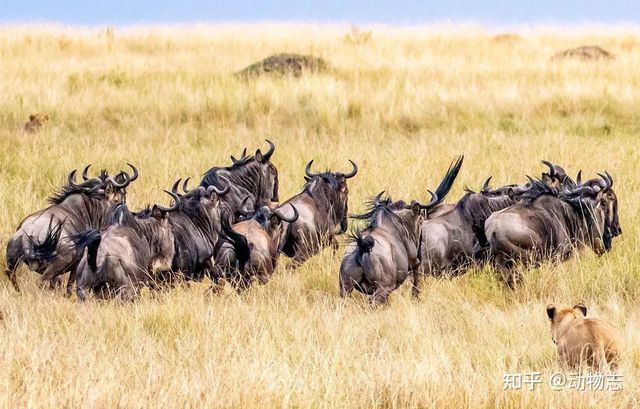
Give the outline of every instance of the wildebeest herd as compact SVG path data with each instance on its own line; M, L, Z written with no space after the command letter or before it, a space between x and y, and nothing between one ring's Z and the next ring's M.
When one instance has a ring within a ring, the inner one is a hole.
M455 203L444 202L461 168L464 157L455 159L427 202L394 200L379 193L369 201L366 213L348 216L348 181L359 173L353 160L349 172L313 172L313 160L306 165L302 192L281 203L278 197L278 170L271 161L276 146L268 140L269 149L248 156L246 150L230 166L209 168L198 186L189 187L189 179L178 179L166 193L172 198L169 207L158 204L133 212L126 206L127 191L140 174L136 167L110 175L106 170L91 178L89 164L81 173L81 182L76 169L69 174L67 183L49 199L49 207L25 217L7 244L7 274L16 291L20 291L16 275L21 262L55 288L68 271L66 294L71 295L74 285L80 301L89 297L135 299L144 285L152 289L168 288L180 282L212 280L214 290L227 281L240 291L255 281L265 284L274 272L280 253L292 259L290 267L295 268L326 247L339 248L338 236L348 232L348 217L365 221L365 227L351 229L339 275L340 294L344 297L355 289L370 296L372 304L385 304L390 293L411 276L414 296L419 294L422 275L439 277L463 274L470 266L491 263L509 287L518 285L524 267L549 259L564 260L581 247L590 247L599 255L611 249L613 238L622 232L618 220L617 199L609 172L582 182L580 171L574 181L562 167L543 160L548 169L539 177L527 177L527 182L491 188L489 177L478 192L465 188L465 195Z

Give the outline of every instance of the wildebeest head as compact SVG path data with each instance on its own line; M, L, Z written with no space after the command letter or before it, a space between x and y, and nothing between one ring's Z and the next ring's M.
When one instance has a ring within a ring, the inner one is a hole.
M554 188L559 188L565 181L572 183L571 179L568 176L565 171L561 166L553 164L549 161L543 160L542 163L546 165L549 169L548 173L543 171L541 179L551 187Z
M418 241L420 228L423 221L423 211L427 212L439 203L437 195L429 190L432 197L430 202L426 205L421 204L414 199L409 205L403 200L394 201L388 197L383 199L384 191L377 194L370 202L366 213L358 215L351 215L352 218L368 221L367 229L374 229L378 227L384 226L394 232L398 237L398 239L405 239L411 241Z
M279 202L278 190L279 186L277 169L270 160L275 150L275 146L271 141L266 140L269 145L269 149L264 153L258 148L254 156L246 156L246 148L244 149L240 158L231 157L233 164L227 167L213 167L206 172L201 182L200 186L207 187L213 185L220 186L220 177L222 176L228 179L233 188L233 192L227 198L228 201L233 201L238 204L246 194L250 194L257 206L269 205L273 202Z
M612 239L622 233L618 217L618 206L617 197L612 188L613 184L613 179L609 173L605 171L605 174L599 174L600 178L600 182L592 185L583 185L571 189L565 184L561 193L560 197L564 200L581 209L592 228L590 232L591 246L596 253L600 254L611 249L612 245Z
M87 165L83 170L82 174L83 182L79 184L76 180L76 176L77 170L73 170L68 176L67 185L49 199L52 204L59 204L69 196L75 193L81 193L97 199L105 199L109 204L126 203L126 189L130 183L138 178L139 172L135 166L128 164L133 169L133 175L129 176L126 172L122 171L114 177L110 177L105 170L101 171L100 175L89 179L88 172L91 165Z
M305 172L305 179L306 183L304 189L312 195L316 201L323 200L328 202L326 207L331 209L331 215L334 223L339 223L340 231L333 232L337 234L347 231L348 223L347 217L348 209L348 192L347 179L354 177L358 171L357 165L351 160L348 161L352 164L352 171L348 173L326 171L322 173L314 173L310 170L314 160L312 160L306 165Z
M245 220L252 220L257 223L273 238L282 236L282 222L293 223L298 219L298 211L294 205L290 204L293 211L293 216L289 217L282 214L276 209L272 209L267 206L263 206L253 211L247 208L248 196L242 202L240 213Z
M214 214L218 207L219 202L219 198L227 194L230 190L231 186L229 181L225 178L221 176L220 179L224 186L222 189L214 185L209 186L206 188L199 186L192 189L188 189L188 183L191 178L186 178L182 184L183 195L179 194L178 189L181 179L177 180L172 187L171 192L177 195L181 196L181 206L198 203L205 207L209 215L218 218L218 214Z

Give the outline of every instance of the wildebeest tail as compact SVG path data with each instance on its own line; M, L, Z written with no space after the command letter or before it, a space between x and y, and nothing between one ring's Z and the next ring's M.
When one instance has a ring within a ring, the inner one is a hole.
M41 241L36 240L33 237L26 235L30 243L31 247L30 251L25 251L25 258L38 261L45 262L49 261L55 258L58 244L62 231L64 221L60 221L57 225L53 225L53 219L50 219L45 238Z
M101 236L99 230L87 230L71 237L75 245L78 252L81 252L85 247L87 250L87 263L89 267L92 271L96 271L96 267L97 265L96 261L97 251L99 246L101 242Z
M356 243L357 248L356 259L359 264L361 263L362 255L370 253L375 243L375 239L370 235L363 237L360 231L356 231L349 234L352 241Z
M436 205L442 203L446 197L450 190L461 168L463 161L465 155L460 155L455 161L451 163L444 177L435 191L438 199Z
M233 246L236 254L236 266L240 272L244 271L246 263L250 260L250 248L245 236L235 231L232 227L228 218L223 218L221 222L222 234Z

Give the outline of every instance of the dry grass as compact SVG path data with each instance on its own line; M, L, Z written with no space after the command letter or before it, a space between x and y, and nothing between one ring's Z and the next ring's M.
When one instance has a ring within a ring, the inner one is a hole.
M464 183L476 188L490 174L496 183L518 182L543 170L538 160L546 158L589 175L607 168L615 178L624 235L615 240L613 251L600 259L587 251L566 264L529 270L525 284L515 292L503 289L489 268L452 280L427 279L421 302L413 302L406 287L393 294L388 308L370 311L363 297L340 301L337 283L340 255L325 251L293 273L280 268L269 285L253 288L241 295L205 296L206 283L144 299L132 305L78 301L40 289L36 275L20 270L24 293L18 296L3 277L0 288L0 402L5 407L521 407L638 407L640 366L638 235L640 94L640 32L636 29L536 29L520 32L521 42L495 42L491 34L470 26L421 29L374 28L370 41L344 41L348 28L301 26L235 26L88 30L53 27L0 27L0 242L3 247L23 216L44 206L46 196L63 181L67 172L88 163L115 170L132 160L143 171L128 197L133 207L166 198L162 191L178 177L196 177L213 164L224 164L244 146L261 147L266 136L278 144L273 160L280 170L282 199L299 191L305 163L313 157L318 165L347 170L349 157L362 167L350 186L350 210L362 210L364 199L385 188L395 197L425 199L455 155L463 152L467 157L451 199L460 197ZM634 347L622 366L623 392L555 392L547 383L533 391L502 392L503 373L542 371L545 383L557 368L544 310L547 303L570 304L583 301L593 314L620 326ZM309 54L327 59L333 72L299 78L261 78L248 83L235 80L231 73L278 51ZM597 44L617 55L613 62L549 61L554 52L583 44ZM34 112L48 113L51 119L37 133L22 133L23 122Z

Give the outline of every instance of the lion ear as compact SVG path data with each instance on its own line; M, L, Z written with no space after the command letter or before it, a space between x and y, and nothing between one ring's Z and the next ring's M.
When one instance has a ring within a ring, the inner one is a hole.
M587 308L584 304L580 303L575 305L574 305L573 309L575 310L579 310L582 314L582 315L586 317L587 313Z
M29 118L30 121L32 121L37 117L34 115L30 115Z
M554 305L553 304L549 304L546 309L547 313L548 316L550 320L553 320L556 314L556 309Z

